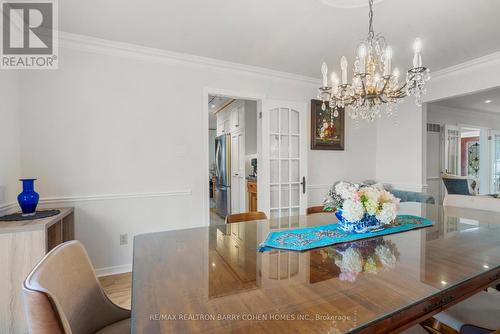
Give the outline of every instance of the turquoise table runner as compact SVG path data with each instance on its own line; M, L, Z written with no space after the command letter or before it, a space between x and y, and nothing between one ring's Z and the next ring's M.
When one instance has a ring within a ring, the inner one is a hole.
M260 244L259 249L262 252L268 250L275 249L301 251L322 247L369 238L387 235L431 226L434 224L429 220L422 217L410 215L398 215L393 224L382 230L359 234L346 232L339 229L336 224L325 225L272 232L269 233L265 241Z

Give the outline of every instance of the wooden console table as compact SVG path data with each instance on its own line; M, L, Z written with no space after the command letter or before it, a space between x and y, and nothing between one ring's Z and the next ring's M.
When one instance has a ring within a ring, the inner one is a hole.
M0 222L0 278L0 333L18 334L28 332L24 315L21 289L23 281L36 264L42 259L44 255L60 243L74 239L74 219L73 208L60 208L60 213L56 216L35 220Z

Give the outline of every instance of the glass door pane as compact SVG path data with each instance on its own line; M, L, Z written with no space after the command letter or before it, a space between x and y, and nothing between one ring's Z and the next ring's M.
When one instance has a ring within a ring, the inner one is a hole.
M493 187L492 192L495 193L500 193L500 133L493 133L492 138L492 158L493 162L492 171L492 179Z
M460 161L460 131L458 127L446 125L445 128L445 172L449 174L460 175L460 169L459 171Z
M300 202L299 203L300 193L300 139L299 112L290 108L277 108L271 110L270 141L270 147L271 169L270 173L271 187L271 217L276 217L280 218L279 228L290 227L290 216L295 215L299 212Z
M289 228L298 224L297 215L305 214L307 203L307 197L305 183L305 177L307 173L307 132L306 128L307 118L307 104L303 103L269 100L264 100L262 104L261 127L261 134L262 172L260 180L263 201L260 207L262 211L266 212L272 220L270 228Z

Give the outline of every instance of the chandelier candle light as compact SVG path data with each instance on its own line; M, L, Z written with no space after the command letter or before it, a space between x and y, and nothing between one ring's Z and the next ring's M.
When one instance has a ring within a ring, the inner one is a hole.
M409 95L415 96L417 106L422 105L422 96L426 93L425 84L430 78L430 70L422 65L422 43L420 39L416 39L413 46L414 54L411 68L407 72L405 84L400 84L399 79L400 74L397 68L392 69L393 49L386 44L386 40L382 35L373 33L373 0L369 0L369 30L367 39L360 43L357 50L357 56L353 66L353 78L351 83L348 82L348 62L346 57L342 56L340 63L341 67L341 81L334 71L330 76L330 86L328 80L328 67L324 61L321 68L322 76L322 85L319 89L318 99L323 101L322 109L330 108L334 110L333 116L338 118L338 108L347 108L348 114L354 120L362 119L371 121L380 116L383 108L390 117L396 110L396 105Z

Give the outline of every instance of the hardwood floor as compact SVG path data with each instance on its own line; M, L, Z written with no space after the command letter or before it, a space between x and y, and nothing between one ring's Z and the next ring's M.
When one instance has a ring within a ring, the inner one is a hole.
M225 223L224 219L220 218L216 213L216 209L211 209L210 212L210 225L221 225L225 224Z
M120 306L127 309L131 309L131 281L132 277L131 273L124 273L120 274L100 277L99 280L109 298L115 303Z

